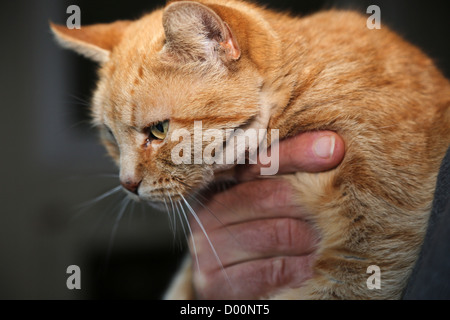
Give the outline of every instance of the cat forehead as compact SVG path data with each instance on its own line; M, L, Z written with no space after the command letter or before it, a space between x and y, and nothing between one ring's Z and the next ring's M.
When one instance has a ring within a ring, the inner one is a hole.
M102 82L98 87L94 95L93 112L94 118L94 122L98 124L105 124L110 126L121 123L125 126L140 128L145 127L152 123L164 120L171 117L173 103L170 98L164 97L162 94L165 90L158 90L149 86L129 85L127 81L120 85L108 85L108 82Z
M217 90L218 86L217 80L187 72L176 70L154 68L150 65L139 64L133 65L115 65L113 61L104 68L117 68L114 74L103 74L94 95L93 108L94 121L96 124L121 123L125 125L140 128L145 127L152 123L168 119L173 116L189 118L195 107L207 105L214 101L220 100Z

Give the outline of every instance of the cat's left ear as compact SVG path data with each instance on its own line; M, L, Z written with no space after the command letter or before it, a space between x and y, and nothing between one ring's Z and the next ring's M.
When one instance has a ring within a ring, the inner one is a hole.
M71 49L85 56L90 59L100 63L103 63L109 60L110 53L115 46L119 43L125 30L132 21L115 21L117 22L106 24L98 24L86 26L82 26L81 29L70 29L65 26L50 23L50 27L59 43L64 47Z
M170 56L174 56L186 60L205 60L207 61L218 58L225 62L235 61L240 58L241 52L237 40L229 26L214 10L200 3L189 1L172 2L164 11L163 16L163 25L166 37L166 44L164 49Z

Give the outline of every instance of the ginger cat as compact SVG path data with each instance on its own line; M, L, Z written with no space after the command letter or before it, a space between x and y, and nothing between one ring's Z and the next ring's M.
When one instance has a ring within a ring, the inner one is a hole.
M319 229L321 239L314 265L314 276L302 288L281 290L277 295L262 298L287 299L399 299L419 253L427 225L439 166L450 143L450 84L422 52L383 26L381 30L369 30L366 26L367 17L350 11L325 11L301 18L268 10L254 4L236 0L202 0L198 1L170 1L167 6L136 20L86 26L78 30L52 24L51 28L61 44L98 62L100 78L93 99L93 122L100 130L103 143L120 168L121 181L132 197L151 202L162 202L169 193L174 198L187 195L213 182L218 168L213 165L175 165L171 160L171 149L177 144L169 137L175 129L193 130L194 120L202 121L204 130L234 128L279 129L280 140L305 131L326 129L338 132L346 142L346 157L335 170L317 174L299 173L282 176L296 189L298 202L310 215L308 219ZM168 298L194 298L191 282L191 270L188 264L179 277ZM379 266L382 273L382 290L368 290L366 283L370 264Z

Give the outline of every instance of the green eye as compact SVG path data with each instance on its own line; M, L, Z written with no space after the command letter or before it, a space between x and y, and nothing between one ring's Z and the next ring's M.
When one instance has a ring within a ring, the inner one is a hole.
M169 120L165 120L167 121L160 122L150 127L150 135L151 135L153 139L161 140L165 139L165 138L167 135L169 127Z

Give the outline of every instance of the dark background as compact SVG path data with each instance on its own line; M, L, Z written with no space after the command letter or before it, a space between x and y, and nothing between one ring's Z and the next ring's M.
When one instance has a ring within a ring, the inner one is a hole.
M160 298L183 254L182 236L178 234L174 237L166 215L139 204L128 205L120 224L116 219L122 205L123 194L119 192L93 203L81 205L118 186L117 170L105 154L88 122L88 104L96 79L96 65L68 51L60 49L54 42L48 27L48 20L64 24L68 16L66 9L71 3L81 7L82 24L137 18L165 2L148 0L102 1L21 0L2 2L0 17L2 43L0 53L1 152L0 183L1 208L0 217L0 299L61 299L130 298L155 299ZM286 9L303 15L327 8L352 8L364 14L368 5L375 4L381 8L382 25L387 25L421 48L433 58L446 75L450 77L450 33L446 1L357 1L347 0L325 1L298 1L278 0L274 1L258 1L278 9ZM66 288L67 266L80 265L82 289L71 291Z

